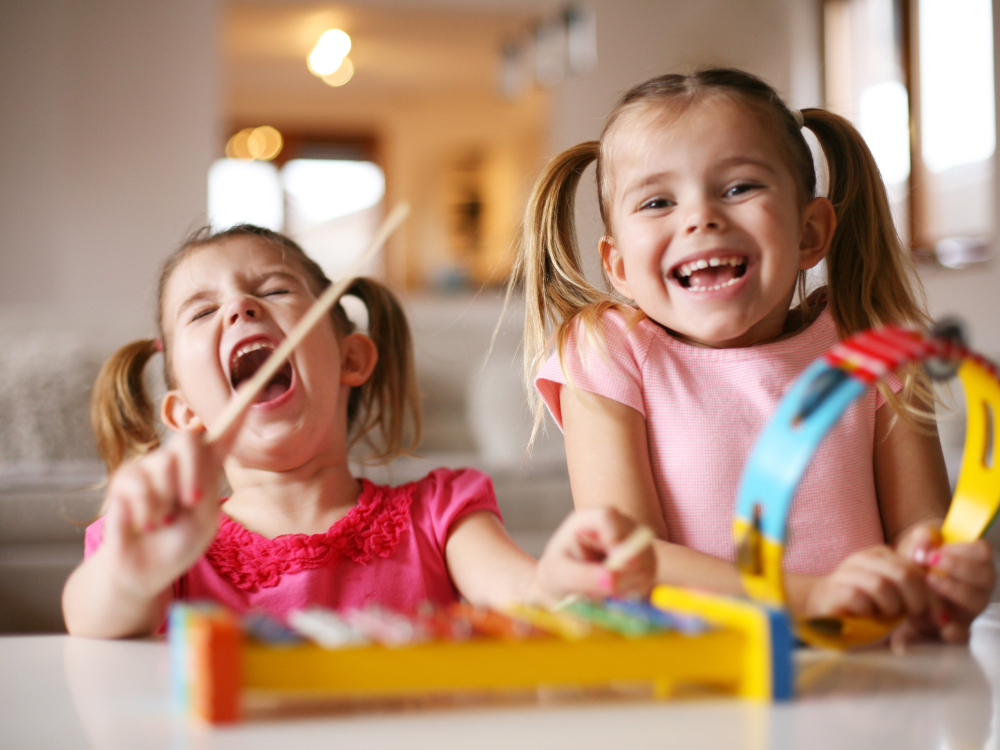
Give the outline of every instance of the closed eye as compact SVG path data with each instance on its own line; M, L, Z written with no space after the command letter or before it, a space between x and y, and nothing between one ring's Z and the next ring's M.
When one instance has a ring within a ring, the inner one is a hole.
M290 290L282 288L278 289L275 289L262 292L260 296L265 297L272 296L289 294Z
M191 322L194 322L200 319L212 314L217 308L213 307L209 307L199 311L195 313L191 319Z

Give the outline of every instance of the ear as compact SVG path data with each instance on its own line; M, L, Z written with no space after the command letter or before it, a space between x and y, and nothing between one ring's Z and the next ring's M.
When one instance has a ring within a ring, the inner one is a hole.
M836 214L833 205L830 200L824 197L812 199L804 208L802 230L800 242L800 270L812 268L820 262L828 253L837 224Z
M369 336L359 333L352 333L342 339L341 344L341 372L340 383L351 386L360 386L368 380L378 360L378 351L376 345Z
M625 276L624 261L620 252L615 246L613 238L606 235L601 238L599 245L599 251L603 269L614 289L628 299L634 299L631 292Z
M171 390L164 396L161 406L161 421L173 432L202 432L206 427L201 420L191 409L178 390Z

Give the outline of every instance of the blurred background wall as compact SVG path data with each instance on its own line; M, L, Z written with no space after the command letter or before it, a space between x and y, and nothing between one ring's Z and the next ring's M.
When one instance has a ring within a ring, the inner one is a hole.
M506 250L524 194L545 157L574 142L595 136L615 97L629 85L657 72L706 64L738 65L766 77L798 107L823 102L822 3L817 0L596 0L587 4L597 16L597 66L591 71L505 101L497 92L496 71L482 68L482 60L497 60L502 39L562 10L564 3L517 0L411 0L314 3L195 0L162 3L103 0L6 0L0 30L0 228L0 319L21 326L75 326L115 339L148 329L150 287L159 262L184 234L206 220L206 173L236 125L274 123L302 131L313 129L377 135L381 161L389 174L388 199L410 199L419 210L391 251L390 279L417 287L433 275L444 233L421 209L442 186L443 166L458 170L462 147L470 159L493 159L491 189L516 197L491 220L479 278L508 263ZM985 350L1000 350L991 291L1000 280L997 263L957 272L923 271L933 312L956 311L969 321L975 339ZM357 80L332 90L306 72L299 52L308 50L326 21L365 26L357 40ZM580 215L585 247L597 236L590 196L583 197ZM461 51L463 42L476 66L433 57L435 45ZM288 86L292 52L305 86ZM462 84L447 93L433 79ZM385 42L364 48L365 33ZM492 130L491 150L481 148Z
M159 263L187 232L206 220L206 175L236 125L270 123L283 130L374 134L388 175L388 199L411 199L417 210L402 240L390 276L402 284L420 285L432 271L441 234L421 211L451 159L494 159L494 188L517 197L490 228L487 264L502 264L524 195L544 159L560 147L596 135L616 96L630 84L659 71L715 63L740 65L766 77L800 104L819 101L819 25L814 3L786 0L671 2L664 0L612 0L590 4L597 16L598 66L590 73L504 99L496 88L496 64L503 39L560 10L563 4L494 0L405 0L371 3L222 2L215 0L128 3L111 0L7 0L0 36L0 146L4 167L0 175L0 319L20 325L80 327L115 340L148 330L150 288ZM354 32L358 73L349 85L333 90L306 72L303 57L325 25L339 21ZM430 64L436 42L452 51L466 49L478 67L445 57ZM384 45L365 48L365 33ZM298 79L286 71L295 62Z
M219 9L215 3L189 0L168 3L58 0L4 2L0 30L0 212L0 316L24 326L84 326L145 331L153 276L163 256L190 227L204 220L207 168L217 151L222 112L220 80Z

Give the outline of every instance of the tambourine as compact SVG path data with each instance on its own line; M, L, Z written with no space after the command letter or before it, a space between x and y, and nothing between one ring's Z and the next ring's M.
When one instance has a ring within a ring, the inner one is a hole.
M1000 413L1000 380L996 366L963 345L960 327L953 322L937 326L930 334L895 326L862 332L839 343L805 370L779 403L776 412L759 437L745 467L737 497L734 528L738 566L748 596L771 607L786 607L782 562L788 517L797 487L819 444L855 398L889 374L913 362L921 362L932 379L945 380L957 374L965 390L967 422L960 476L941 533L944 544L976 540L986 531L1000 507L1000 442L996 438L996 421ZM797 635L812 645L842 648L878 641L901 622L854 617L826 617L796 622Z

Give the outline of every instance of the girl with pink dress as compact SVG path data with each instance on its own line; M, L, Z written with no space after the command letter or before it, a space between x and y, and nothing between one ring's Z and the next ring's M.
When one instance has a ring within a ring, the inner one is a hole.
M656 580L735 594L743 590L734 559L732 517L740 474L751 447L785 391L809 363L851 333L883 324L927 325L928 319L908 252L898 239L877 165L862 138L846 119L818 108L792 112L768 84L740 70L708 69L689 75L662 75L626 91L607 120L599 141L585 142L558 155L539 177L527 211L514 288L523 289L526 304L525 343L528 388L537 388L536 418L546 405L564 432L574 503L578 509L614 508L655 530ZM824 442L800 484L791 515L785 561L788 593L797 615L909 616L910 626L957 642L967 638L970 621L986 606L996 578L988 542L940 546L935 539L951 495L933 420L933 397L927 377L915 368L856 402ZM604 231L597 250L608 291L593 287L584 276L574 225L574 197L581 173L596 161L597 198ZM828 163L829 189L819 195L813 157L802 128L813 132ZM805 272L825 262L826 286L808 294Z
M215 424L235 392L279 346L330 282L320 268L290 239L269 230L243 225L218 233L198 233L166 262L159 285L158 338L127 344L107 362L94 389L92 415L99 446L110 472L103 517L87 528L85 560L68 579L63 594L64 617L70 634L112 638L148 634L162 629L168 605L174 599L212 599L240 613L261 612L280 619L311 604L339 609L378 604L409 613L425 602L444 605L462 596L474 604L551 603L573 592L594 595L649 591L654 559L648 548L615 573L601 564L607 553L632 532L636 524L618 512L603 510L572 514L554 535L539 562L520 549L503 529L490 478L474 470L437 469L422 479L395 488L353 477L347 457L359 440L371 444L370 460L387 461L414 448L419 434L419 410L409 332L403 312L390 292L374 280L359 278L347 290L368 308L368 332L358 331L339 304L308 335L249 407L240 425L212 444L205 439L206 426ZM173 438L163 446L143 379L145 365L161 352L167 389L158 414ZM218 489L224 477L228 490L223 499Z

